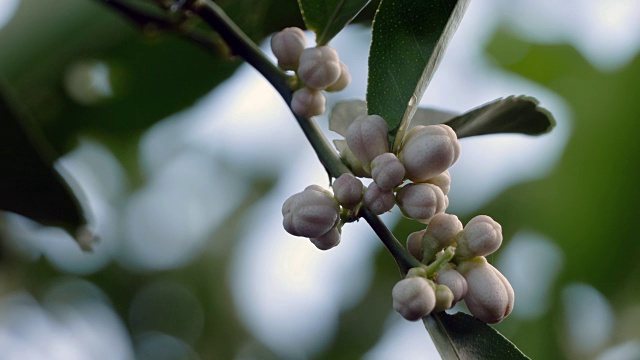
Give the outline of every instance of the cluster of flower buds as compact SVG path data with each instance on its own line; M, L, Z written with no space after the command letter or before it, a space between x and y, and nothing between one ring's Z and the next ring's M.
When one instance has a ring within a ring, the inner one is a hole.
M462 299L471 313L477 318L486 323L498 323L511 313L514 303L514 291L507 279L484 258L498 249L502 241L502 227L490 217L483 215L474 217L464 227L455 215L439 214L432 218L426 229L410 234L407 239L407 247L412 256L424 263L426 267L411 269L405 279L397 283L392 293L395 309L406 319L414 321L433 312L443 311L452 307ZM431 308L425 305L434 303Z
M295 71L304 86L294 92L291 104L291 109L295 114L306 117L311 117L324 113L326 100L321 90L332 92L342 90L350 83L351 79L348 69L339 59L338 53L332 48L328 46L318 46L306 49L306 38L304 33L300 28L289 27L275 34L271 40L271 48L278 61L278 66L284 70Z

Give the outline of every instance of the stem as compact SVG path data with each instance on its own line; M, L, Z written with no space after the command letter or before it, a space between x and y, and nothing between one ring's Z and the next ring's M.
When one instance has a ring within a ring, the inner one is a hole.
M450 246L446 249L442 255L438 257L435 261L428 265L426 269L427 273L427 277L431 277L437 273L441 266L450 262L453 258L455 254L455 248Z

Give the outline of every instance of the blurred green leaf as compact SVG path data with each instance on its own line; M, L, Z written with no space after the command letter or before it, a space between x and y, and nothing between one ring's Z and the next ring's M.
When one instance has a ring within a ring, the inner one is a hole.
M87 223L79 202L65 181L54 168L54 161L55 157L43 137L24 115L19 120L15 105L11 104L5 87L0 86L0 145L0 202L0 210L9 211L25 216L42 224L70 227L74 230Z
M298 0L302 16L308 29L316 32L316 43L319 45L325 45L334 37L352 20L366 7L370 0Z
M493 328L472 316L459 312L453 315L442 313L424 317L423 321L439 352L444 360L456 359L467 360L481 359L488 360L529 359L513 344Z
M468 4L468 0L447 0L403 2L382 0L374 21L371 47L369 58L369 71L367 93L366 97L369 114L376 114L382 116L389 126L389 140L395 150L399 145L397 139L401 139L421 99Z

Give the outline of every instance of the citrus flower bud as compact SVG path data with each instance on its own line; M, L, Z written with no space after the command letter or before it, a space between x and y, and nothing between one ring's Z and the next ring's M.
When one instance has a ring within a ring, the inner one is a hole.
M427 230L420 230L422 231L417 231L410 234L407 238L406 246L409 253L415 258L419 261L422 261L423 256L422 243L422 238L426 231Z
M393 153L383 153L374 158L371 163L371 174L374 181L382 190L390 190L402 183L405 174L405 170L402 164Z
M309 87L318 90L322 90L337 82L341 73L341 69L338 54L334 49L327 46L316 46L318 47L305 49L302 53L299 60L298 75L303 82Z
M283 221L283 225L286 231L293 235L312 238L318 237L325 234L339 222L339 213L340 209L338 204L333 198L330 192L318 187L311 186L306 188L303 192L295 194L286 200L282 207Z
M399 206L402 212L406 217L411 218L423 223L428 223L431 218L436 214L445 211L445 197L441 189L434 185L425 183L419 183L415 184L410 184L403 187L397 192L396 199Z
M348 69L344 63L340 62L341 73L337 81L333 84L327 87L325 90L329 92L333 92L340 91L347 87L350 83L351 79L351 77Z
M479 215L470 220L461 232L456 237L457 246L456 253L457 258L467 259L479 256L486 256L496 251L501 245L503 238L501 225L488 216L484 215Z
M336 147L340 154L340 157L343 163L348 166L351 171L355 176L360 177L366 177L370 178L370 174L364 170L362 163L356 157L348 146L346 140L342 139L338 139L333 141Z
M271 42L271 48L276 58L277 58L279 67L285 70L296 70L298 67L300 57L306 46L306 38L304 33L300 28L294 27L288 27L273 35Z
M412 321L416 321L429 314L434 309L436 302L435 294L431 284L424 277L410 277L400 281L394 286L392 291L393 305L394 309L406 319Z
M395 204L395 199L392 190L382 190L376 183L372 183L365 191L363 200L368 209L377 215L382 214L392 209Z
M443 192L446 196L449 193L451 184L451 178L450 174L448 170L445 170L445 171L438 175L434 177L427 180L426 182L438 186Z
M353 208L361 202L363 197L363 191L364 187L361 181L349 173L344 173L333 182L334 196L339 203L346 208L351 209Z
M427 261L432 261L435 257L436 253L446 247L451 245L455 236L463 229L462 224L458 218L455 215L440 213L433 216L430 220L428 226L422 239L423 255L427 255Z
M451 290L447 286L438 284L435 288L436 305L433 310L434 313L442 312L453 307L454 301L453 303L454 296Z
M365 170L370 173L370 165L372 160L379 155L389 152L389 144L387 136L388 127L383 118L377 115L364 115L356 118L348 127L345 136L348 146L356 157L360 160Z
M449 168L458 159L460 152L460 146L455 133L449 126L441 124L440 125L416 126L409 131L405 137L401 152L398 157L405 167L409 179L416 182L424 182L440 174Z
M454 269L452 264L446 264L449 265L439 270L435 277L436 283L444 285L448 287L451 291L453 295L453 301L452 305L454 305L461 300L466 296L468 290L468 286L466 280L459 272Z
M310 118L314 116L321 115L325 110L326 100L324 95L319 91L305 87L294 91L291 103L291 108L294 113L305 118Z
M514 294L513 289L507 280L500 272L487 262L484 257L477 257L470 260L461 262L458 267L458 271L465 277L468 285L468 292L464 299L469 311L477 318L486 323L492 324L500 322L511 313L514 303Z
M310 241L320 250L327 250L332 248L336 246L340 243L340 232L337 227L333 227L326 233L318 237L314 238L310 238Z

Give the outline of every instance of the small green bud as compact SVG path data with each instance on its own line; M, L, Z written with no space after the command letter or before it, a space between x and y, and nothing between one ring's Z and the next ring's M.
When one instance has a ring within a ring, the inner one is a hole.
M437 284L435 290L436 304L433 310L434 313L442 312L453 307L454 294L452 292L446 285Z

